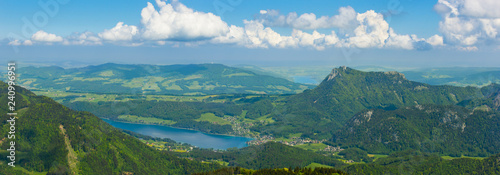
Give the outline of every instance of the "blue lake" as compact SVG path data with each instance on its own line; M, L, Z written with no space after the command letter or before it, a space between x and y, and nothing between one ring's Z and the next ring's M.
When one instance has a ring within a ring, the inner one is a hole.
M236 147L240 148L248 146L245 142L252 140L251 138L232 136L216 135L203 133L198 131L183 129L175 128L166 126L138 124L118 122L106 119L103 119L104 121L117 128L132 131L137 133L154 137L165 138L169 138L174 140L178 142L186 143L202 148L227 149L227 148Z

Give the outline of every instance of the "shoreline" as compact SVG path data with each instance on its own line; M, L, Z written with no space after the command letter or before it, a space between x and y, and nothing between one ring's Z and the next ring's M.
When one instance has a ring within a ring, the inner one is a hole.
M149 125L160 126L169 127L177 129L182 129L194 131L200 132L204 134L214 135L221 136L239 137L247 138L250 139L254 140L257 139L257 138L242 136L235 135L223 134L210 133L206 133L202 131L197 130L189 128L185 128L177 127L166 125L155 124L137 123L124 121L114 120L110 118L100 117L98 117L102 120L103 119L109 120L114 122L127 123L132 124Z

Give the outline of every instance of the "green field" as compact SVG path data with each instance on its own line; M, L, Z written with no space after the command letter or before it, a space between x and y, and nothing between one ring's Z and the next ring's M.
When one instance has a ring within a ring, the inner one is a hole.
M374 159L373 158L374 161L378 159L379 158L384 158L388 156L389 155L381 154L368 154L368 157L373 157Z
M296 147L308 150L317 151L322 150L328 146L322 143L309 143L307 144L298 145L294 146Z
M330 166L317 163L314 162L306 166L308 168L312 168L313 169L318 167L327 168L335 168L331 166Z
M208 121L208 122L220 125L224 125L228 124L231 125L231 123L230 122L223 119L214 115L213 113L206 113L202 114L200 118L195 120L196 121Z

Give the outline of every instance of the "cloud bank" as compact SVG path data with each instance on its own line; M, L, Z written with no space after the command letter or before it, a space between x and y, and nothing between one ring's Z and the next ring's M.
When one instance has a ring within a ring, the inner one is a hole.
M320 50L332 47L341 48L382 48L416 50L427 50L437 47L450 46L458 50L469 51L476 51L478 44L499 44L500 20L500 0L439 0L434 7L435 11L442 16L442 21L438 24L440 33L427 38L421 38L412 34L401 34L394 30L384 18L383 14L370 10L363 12L357 12L350 6L339 8L336 14L331 16L318 16L313 13L298 14L294 12L286 14L282 14L277 10L270 9L260 10L253 19L243 21L243 26L229 25L215 14L197 11L188 7L176 0L168 1L156 0L154 4L148 2L146 7L142 8L140 24L136 26L118 22L114 27L98 33L87 32L77 33L64 37L38 30L29 40L22 41L18 40L9 41L9 45L26 45L59 43L65 45L101 45L106 43L129 46L148 45L160 45L171 44L176 46L180 44L189 45L213 44L236 45L249 48L297 48L302 47ZM291 33L287 35L281 34L272 29L276 27L291 28ZM321 33L317 30L326 31L330 32Z

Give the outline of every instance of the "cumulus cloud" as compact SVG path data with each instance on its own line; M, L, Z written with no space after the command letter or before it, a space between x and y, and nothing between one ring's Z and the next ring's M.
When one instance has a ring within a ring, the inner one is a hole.
M479 49L475 46L465 46L467 47L458 46L457 49L461 51L467 51L468 52L472 51L476 51Z
M265 27L262 22L253 20L249 21L244 20L245 26L244 28L233 26L231 26L229 31L227 35L222 36L214 38L211 42L218 43L232 43L244 46L250 48L266 48L270 47L281 48L309 47L321 50L328 46L336 44L339 40L339 39L333 30L329 35L322 34L316 31L309 33L294 29L290 36L284 36L276 32L269 27Z
M196 11L175 0L170 1L156 0L154 4L148 2L141 12L141 20L139 25L129 25L119 22L112 29L106 29L99 33L86 32L80 33L76 32L64 38L41 31L35 33L31 39L23 41L17 40L9 42L10 45L30 45L40 43L60 42L64 45L100 45L107 43L129 46L149 45L153 46L170 45L177 47L181 45L188 46L195 46L208 43L217 44L231 44L251 48L295 48L302 47L320 50L331 47L385 48L428 50L436 46L443 46L445 40L454 37L465 45L470 46L477 42L482 35L496 38L500 24L499 20L481 19L473 22L462 20L459 16L450 14L460 14L460 8L452 3L442 0L435 7L436 11L443 14L447 20L441 26L441 30L450 32L442 36L435 35L425 39L409 34L399 34L390 27L383 15L372 10L362 13L358 13L350 6L338 8L338 14L331 16L317 16L313 13L298 14L294 12L284 15L275 10L260 10L253 20L243 20L244 26L229 25L218 16L211 13ZM291 33L285 34L276 32L272 27L282 27L291 28ZM480 26L485 30L480 36L467 34L475 32L475 25ZM317 29L330 29L330 31L320 33ZM479 16L495 16L491 14L475 14Z
M438 35L434 35L430 37L426 40L430 45L435 46L440 46L444 45L443 42L443 37Z
M361 48L376 47L384 47L385 41L389 36L389 26L387 22L383 19L383 15L375 12L372 9L362 14L358 14L356 18L360 25L354 30L354 36L348 38L348 45L357 47Z
M491 43L500 44L500 37L498 34L500 31L500 6L500 1L496 0L439 0L434 8L437 13L441 14L443 19L439 24L440 28L440 32L444 35L445 42L448 43L463 46L458 48L459 50L464 50L460 48L469 48L465 50L471 51L477 50L477 47L472 47L475 45L485 43Z
M136 26L130 25L126 25L125 26L123 22L118 22L114 28L110 29L106 29L102 32L98 34L99 37L105 40L112 41L131 41L134 37L134 36L138 34L138 29Z
M29 46L33 45L33 42L30 40L25 40L23 43L23 45Z
M13 40L9 42L8 45L17 46L18 46L22 45L21 41L17 40Z
M229 28L226 22L222 21L220 17L210 13L199 12L189 8L183 4L175 0L168 4L164 1L156 0L156 3L159 8L157 11L151 2L142 10L141 15L142 17L141 22L143 26L142 38L149 40L193 40L208 39L226 34L228 32Z
M63 45L102 45L102 41L101 37L91 32L86 32L80 33L76 32L69 36L65 37L64 42L63 40Z
M340 14L333 16L324 16L318 17L313 13L304 13L299 16L296 12L292 12L287 15L282 15L276 10L261 10L259 15L257 16L255 20L260 22L266 26L273 27L291 27L295 29L310 29L333 28L343 28L341 29L354 28L356 25L356 18L357 14L352 7L348 6L349 7L342 7L338 10Z
M48 33L42 30L39 31L32 35L31 40L37 42L45 42L49 43L58 42L62 42L63 40L64 39L60 36L56 36L58 35Z

